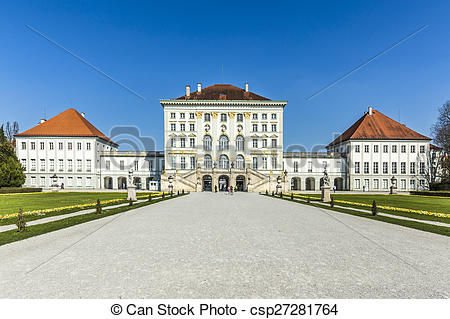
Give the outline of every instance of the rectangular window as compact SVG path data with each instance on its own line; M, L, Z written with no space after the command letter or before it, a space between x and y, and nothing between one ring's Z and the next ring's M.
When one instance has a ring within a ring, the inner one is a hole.
M415 164L416 164L415 162L411 162L410 165L410 174L415 174L416 169L415 168Z
M252 126L252 130L253 132L257 132L257 124L253 124Z
M189 124L190 130L191 131L195 131L195 125L193 124Z
M171 119L175 119L176 116L175 113L171 112L173 113L170 113L170 117Z
M86 144L86 150L89 150L87 151L91 150L91 144L92 143L88 142Z
M30 145L31 150L35 150L36 146L35 142L31 142Z
M267 139L262 139L262 146L263 148L267 148Z
M105 166L106 166L106 170L109 171L110 169L110 160L107 160Z
M45 146L44 148L45 144L44 142L40 142L40 150L44 150Z
M255 170L259 169L258 168L258 161L257 157L253 157L252 160L252 168Z
M58 148L59 150L63 150L63 143L61 142L58 143Z
M425 174L425 162L420 162L419 165L420 165L419 168L419 174L423 174L421 175Z
M388 162L383 162L383 174L388 174Z
M388 179L383 179L383 189L388 189Z
M355 162L355 173L358 174L360 173L360 162Z
M72 150L72 142L68 142L68 146L67 144L68 147L68 150Z
M221 113L221 118L220 116L221 122L226 122L227 120L227 114L225 113Z
M391 167L392 174L397 174L397 164L396 162L392 162L392 169Z
M68 177L67 184L69 187L73 187L73 177Z
M40 159L40 171L45 171L45 167L46 163L45 164L45 159Z
M36 186L36 177L35 176L31 176L31 186Z
M379 172L379 168L378 164L379 164L378 162L374 162L373 165L373 174L378 174Z
M360 153L360 145L355 145L355 151L356 153Z
M258 118L258 114L257 113L253 113L252 115L252 119L255 120L259 119Z
M195 169L195 158L196 157L192 156L190 158L190 169Z
M312 161L308 161L307 165L308 169L308 172L312 172L313 170L312 165Z
M136 159L134 162L134 171L138 171L139 169L139 163Z
M374 153L378 153L379 149L378 145L374 145Z
M82 150L82 144L83 143L79 142L77 144L77 150Z
M253 148L258 148L258 140L256 139L252 139L252 144Z
M49 159L49 171L52 172L55 170L55 160L53 159Z
M170 146L172 147L176 147L176 139L175 138L171 138L170 141Z
M401 162L401 174L406 174L406 162Z
M186 167L186 161L184 156L182 156L181 159L181 169L185 169Z
M262 115L262 120L267 120L267 115L268 114L264 113Z
M54 150L54 143L53 142L49 142L49 148L50 150Z
M77 171L80 172L82 171L82 161L81 159L77 159Z
M171 166L174 170L175 169L177 168L176 163L176 156L172 156L171 159Z
M370 187L369 188L370 184L370 180L368 179L364 179L364 191L368 191Z
M277 114L276 113L272 113L271 116L272 120L275 120L277 118Z
M299 164L296 160L296 162L294 162L294 172L298 172L299 170Z
M185 113L180 113L180 119L185 119Z
M64 161L63 159L59 159L58 161L59 171L62 172L64 171Z
M373 188L375 189L379 189L379 180L378 179L374 179L373 182Z
M383 145L383 153L388 153L388 145Z
M82 187L83 183L82 182L82 177L77 177L77 187Z
M26 142L22 142L21 145L21 149L24 150L26 149Z
M180 131L185 131L185 124L183 123L181 124L180 125Z
M28 169L27 168L27 160L25 159L21 159L21 164L24 170Z
M271 126L272 132L276 132L277 131L276 124L272 124Z
M176 131L176 124L175 123L171 123L171 125L170 123L171 131Z
M262 130L263 132L267 132L267 124L262 124Z
M397 153L397 145L392 145L392 153Z
M401 153L406 153L406 145L401 145Z
M195 138L190 138L190 147L193 148L195 147Z
M186 140L185 138L180 138L180 147L184 148L186 143L185 144Z
M194 119L195 115L194 113L190 113L189 116L190 119Z
M410 150L411 153L415 153L415 145L411 145Z
M86 187L92 187L92 181L91 177L86 177Z
M124 161L122 159L119 164L119 166L120 170L124 170L125 169L124 165Z
M276 148L277 146L277 139L272 139L272 148Z
M425 147L426 146L422 145L420 147L420 153L425 153Z
M364 151L365 153L369 153L369 145L364 145Z
M400 182L400 189L405 190L406 188L406 179L401 179Z
M36 161L35 159L31 159L31 171L36 171Z
M206 122L210 122L211 120L211 114L209 113L205 113L204 120Z
M369 174L369 162L364 162L364 174Z
M267 157L262 157L262 167L265 171L267 168Z
M415 188L415 181L416 180L412 179L410 181L410 188L411 190L415 190L416 186Z
M277 169L277 158L276 156L272 156L272 160L271 165L272 169Z
M355 179L355 189L360 189L360 179Z
M242 113L238 113L237 116L237 122L243 122L243 114Z
M40 187L45 187L45 178L46 177L42 176L40 178Z
M86 170L87 172L91 172L91 161L92 160L88 159L86 161Z
M73 161L72 159L68 159L68 171L71 172L72 172L73 168Z

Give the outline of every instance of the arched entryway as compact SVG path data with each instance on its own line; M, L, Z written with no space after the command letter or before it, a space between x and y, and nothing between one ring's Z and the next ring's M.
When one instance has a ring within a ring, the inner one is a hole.
M245 189L245 176L241 175L240 175L236 177L236 181L235 190L238 191L244 191Z
M125 177L119 177L118 180L118 189L127 189L127 178Z
M203 187L202 188L203 191L212 191L212 177L210 175L206 175L204 176L203 177L202 182Z
M308 190L315 190L315 179L312 177L308 177L307 179L306 177L305 184L305 189Z
M225 175L221 175L218 180L219 191L226 191L229 185L229 177Z
M139 177L134 177L133 182L136 187L136 189L141 189L142 187L141 178Z
M301 181L299 177L293 177L291 180L291 190L301 190Z
M335 189L339 191L343 190L343 179L344 178L338 177L334 179L334 186L337 188Z
M104 180L104 188L107 189L113 189L113 181L112 177L105 177Z

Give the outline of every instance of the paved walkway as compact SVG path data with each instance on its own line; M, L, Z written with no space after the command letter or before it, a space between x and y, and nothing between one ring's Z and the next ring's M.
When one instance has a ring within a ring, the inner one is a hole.
M3 263L0 269L0 298L230 298L450 298L450 238L430 233L254 194L243 193L230 196L223 194L193 193L187 196L155 204L0 247L0 255Z

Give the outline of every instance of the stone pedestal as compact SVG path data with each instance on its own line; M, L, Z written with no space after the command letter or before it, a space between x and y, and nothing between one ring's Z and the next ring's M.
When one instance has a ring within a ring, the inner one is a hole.
M390 189L390 194L397 194L397 187L395 186L391 186Z
M136 195L136 186L132 185L131 185L127 187L127 193L128 191L127 200L137 201L135 200L137 200Z
M321 201L324 202L329 202L331 201L331 197L330 195L331 193L330 186L322 186L321 191Z

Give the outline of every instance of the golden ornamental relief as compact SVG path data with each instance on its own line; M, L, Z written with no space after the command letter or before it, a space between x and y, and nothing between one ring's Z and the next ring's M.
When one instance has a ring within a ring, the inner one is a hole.
M213 118L217 118L218 114L218 112L212 112L211 114Z
M230 112L228 113L229 117L229 118L233 119L234 118L236 113L234 112Z
M202 112L196 112L196 118L202 118Z
M251 113L250 112L244 112L244 117L248 119L249 117L250 119Z

